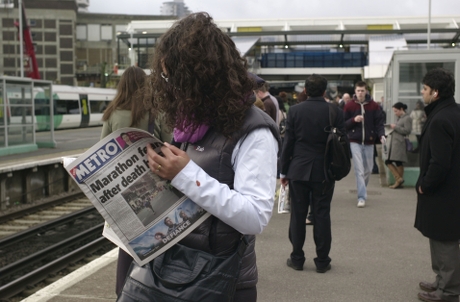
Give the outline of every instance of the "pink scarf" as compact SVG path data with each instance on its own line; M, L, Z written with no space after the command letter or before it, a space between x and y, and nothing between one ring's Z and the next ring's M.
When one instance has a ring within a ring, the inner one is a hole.
M209 128L209 126L204 124L199 126L192 132L190 132L190 127L188 127L182 131L176 128L174 130L174 141L176 142L185 143L183 142L195 143L203 138Z
M192 127L191 126L187 127L182 131L176 128L175 128L173 133L175 142L184 143L184 142L195 143L203 138L210 126L202 124L197 127L193 132L190 132ZM255 93L249 92L244 96L243 103L251 100L251 96ZM251 101L254 102L256 100L255 99Z

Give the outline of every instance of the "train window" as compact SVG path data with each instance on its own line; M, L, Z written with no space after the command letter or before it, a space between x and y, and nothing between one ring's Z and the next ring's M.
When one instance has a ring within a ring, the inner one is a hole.
M11 105L9 109L10 109L10 123L11 125L16 124L31 124L33 119L32 118L32 107L30 106L22 105Z
M75 100L57 100L55 101L56 105L56 110L55 114L80 114L80 112L79 101Z
M37 98L34 100L35 104L35 115L48 115L50 114L50 110L49 99L39 99Z
M109 101L99 100L90 100L90 113L103 113L107 107L110 102Z

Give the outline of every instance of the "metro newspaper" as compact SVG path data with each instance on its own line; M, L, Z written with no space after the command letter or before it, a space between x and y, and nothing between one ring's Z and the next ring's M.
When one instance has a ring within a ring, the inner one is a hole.
M106 221L103 234L108 239L130 254L139 265L143 265L164 252L183 238L211 215L171 185L170 181L161 178L149 169L147 155L147 144L151 145L157 153L161 154L161 147L163 143L146 131L133 128L123 128L115 131L103 139L77 158L63 158L64 167Z

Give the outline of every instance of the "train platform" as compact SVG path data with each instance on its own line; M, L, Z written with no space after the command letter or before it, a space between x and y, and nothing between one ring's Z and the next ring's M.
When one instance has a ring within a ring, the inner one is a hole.
M36 150L28 152L8 155L0 156L0 170L15 167L19 169L21 166L39 161L44 161L64 156L70 156L80 154L92 146L99 141L102 127L90 127L92 128L72 129L55 131L56 148L40 148ZM49 136L49 132L38 132L36 136Z
M296 271L286 266L286 262L291 250L288 234L289 215L274 212L271 221L263 233L257 236L256 249L259 272L258 301L264 302L303 301L360 301L364 302L381 301L417 301L418 283L423 280L433 281L434 275L431 270L430 254L428 240L413 227L416 207L416 193L412 187L393 190L380 185L379 175L372 175L368 188L368 200L365 208L357 208L356 186L354 174L352 171L346 178L337 183L331 207L332 231L331 270L323 274L316 273L314 264L315 248L312 233L312 226L307 226L307 236L304 248L306 259L303 271ZM27 298L22 302L44 302L117 301L114 293L117 251L115 249Z

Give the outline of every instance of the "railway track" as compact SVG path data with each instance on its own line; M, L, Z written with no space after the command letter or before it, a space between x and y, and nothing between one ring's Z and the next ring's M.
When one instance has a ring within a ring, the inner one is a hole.
M53 198L46 202L29 207L25 209L21 209L5 215L0 216L0 239L31 228L38 225L42 224L47 221L52 220L79 210L92 207L91 202L85 197L83 193L79 192L69 194L63 197L61 196Z
M37 287L39 283L49 278L51 274L65 275L66 268L75 263L102 249L106 252L115 246L102 237L103 220L95 208L86 200L74 197L73 201L61 202L51 207L48 205L45 210L36 209L24 216L18 216L14 219L9 219L0 226L19 224L28 228L17 230L14 234L0 238L0 298L5 299L16 296ZM37 224L27 224L22 222L31 216L33 221L42 222ZM39 215L43 219L36 219Z

